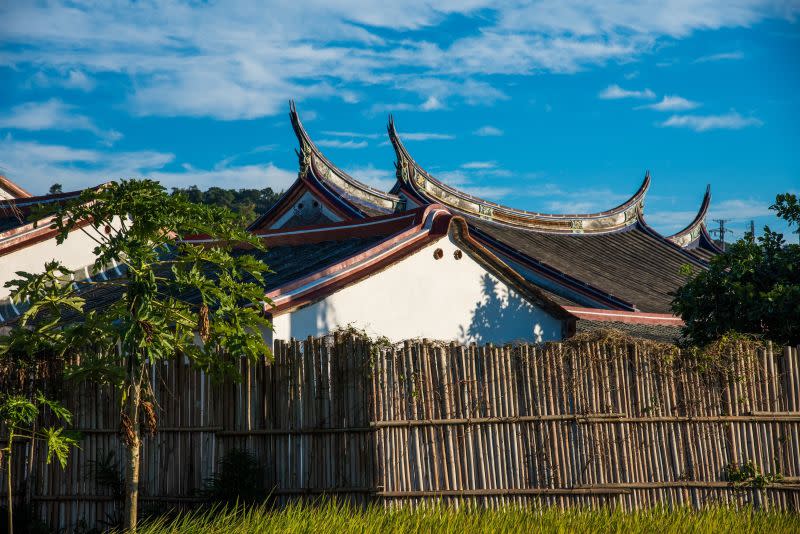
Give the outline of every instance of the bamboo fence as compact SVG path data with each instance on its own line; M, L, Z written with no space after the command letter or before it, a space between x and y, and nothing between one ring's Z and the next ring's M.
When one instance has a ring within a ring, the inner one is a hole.
M493 506L507 503L592 506L609 504L631 509L655 505L700 507L714 502L800 510L800 350L734 341L716 353L691 354L670 346L610 334L539 345L465 346L416 340L385 347L348 333L324 338L274 342L274 363L240 361L241 382L216 383L181 359L152 365L149 374L158 404L159 431L143 441L140 496L145 512L200 503L197 491L214 471L216 461L233 448L246 449L257 457L276 503L328 494L356 503L381 502L387 506L414 505L430 499ZM112 489L96 482L90 467L112 451L122 466L123 450L118 436L119 406L113 391L86 382L66 390L65 401L84 437L65 470L45 463L45 451L22 442L16 447L15 478L20 497L27 495L39 516L52 526L99 525L112 520L121 503ZM779 473L783 478L733 484L727 480L726 468L751 462L764 473Z

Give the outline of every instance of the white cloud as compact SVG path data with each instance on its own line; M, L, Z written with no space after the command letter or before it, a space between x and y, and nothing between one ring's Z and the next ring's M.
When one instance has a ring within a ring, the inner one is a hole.
M154 151L124 152L74 148L66 146L15 140L9 135L0 140L0 172L34 193L42 194L55 182L63 184L65 189L77 189L91 186L111 180L136 177L147 177L161 181L165 187L184 187L195 184L204 189L212 185L231 184L243 188L258 188L271 187L276 190L286 189L296 178L296 171L282 169L271 163L263 165L229 165L233 158L229 158L210 169L197 169L190 165L184 165L180 171L170 171L165 168L176 160L173 154Z
M431 96L421 105L420 109L425 111L429 111L443 109L445 106L437 97Z
M502 136L504 132L500 129L496 127L490 125L486 125L479 128L473 132L474 135L481 136Z
M338 139L323 139L316 141L316 144L323 147L337 148L348 149L358 149L365 148L369 145L366 140L358 141L352 140L342 141Z
M762 217L774 216L776 214L768 208L773 202L769 200L759 200L751 198L747 199L730 199L712 203L709 212L709 221L713 219L748 219Z
M490 161L474 161L472 162L468 162L461 165L461 168L466 169L492 169L496 167L496 162Z
M383 113L398 111L410 111L417 110L418 106L410 103L375 103L367 110L367 114L372 115Z
M665 95L660 102L640 107L661 111L684 111L694 109L701 105L697 102L692 101L676 95Z
M455 136L450 134L433 133L427 132L414 132L410 133L401 133L400 136L403 141L416 141L439 140L450 140L455 139Z
M324 133L322 134L334 137L359 138L370 139L377 139L382 136L380 134L366 133L355 132L347 131L338 131L326 130L321 132Z
M190 165L185 165L182 171L173 172L161 171L148 172L147 177L160 181L166 187L187 187L195 184L202 189L226 183L228 187L260 189L269 187L276 191L286 190L295 180L297 176L296 171L282 169L270 162L263 165L241 165L237 166L217 165L210 169L197 169Z
M700 132L717 129L728 129L737 130L752 126L761 126L764 122L754 117L745 117L734 111L720 115L673 115L663 122L659 123L659 126L665 127L688 128Z
M766 18L793 18L800 8L797 3L771 0L705 0L701 3L670 0L658 3L611 0L596 5L579 0L499 3L486 0L415 0L391 3L310 0L306 2L259 4L243 1L192 3L80 3L57 0L49 3L1 2L3 64L17 69L34 68L50 73L61 73L65 85L87 90L110 76L127 88L124 102L132 112L143 115L205 116L228 120L254 118L284 112L286 99L340 99L351 104L359 101L362 87L380 86L420 96L419 104L406 104L393 109L429 110L451 104L452 99L483 106L508 97L496 87L492 74L533 75L542 72L575 72L613 61L626 62L649 52L663 38L682 38L693 32L720 28L751 26ZM467 37L450 36L437 31L437 43L426 40L430 30L455 13L468 24Z
M63 81L63 86L67 88L76 89L84 91L91 91L95 86L95 82L89 78L86 74L79 70L72 69L68 72L66 80Z
M34 131L50 130L67 131L88 131L104 140L109 145L121 138L122 134L113 130L104 130L98 127L89 117L74 112L74 107L55 99L42 102L28 102L14 107L7 113L0 116L0 128Z
M52 73L48 74L43 71L39 71L31 78L30 83L40 87L60 87L88 92L94 89L96 82L82 71L77 69L71 69L64 73Z
M744 58L744 53L740 51L731 52L719 53L710 55L702 56L696 59L693 63L699 63L720 61L729 60L740 60Z
M614 84L609 86L598 94L599 98L604 99L623 99L627 98L644 99L649 99L657 97L654 92L648 88L641 90L627 90L620 87L619 85Z

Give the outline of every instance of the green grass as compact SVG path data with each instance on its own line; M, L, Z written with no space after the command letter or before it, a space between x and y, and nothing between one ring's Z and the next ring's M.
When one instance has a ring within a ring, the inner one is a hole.
M621 533L709 533L713 532L760 533L800 532L800 514L780 512L766 512L720 507L707 508L701 511L653 509L636 512L623 512L616 510L561 510L550 508L537 510L512 507L496 510L475 509L469 510L430 505L416 510L402 509L389 510L374 507L364 510L329 503L316 506L295 505L279 510L258 506L238 511L223 508L188 513L171 520L162 519L143 524L139 534L192 533L302 533L337 534L373 532L388 533L410 532L421 533L431 532L457 534L495 532L552 532L563 533L582 532Z

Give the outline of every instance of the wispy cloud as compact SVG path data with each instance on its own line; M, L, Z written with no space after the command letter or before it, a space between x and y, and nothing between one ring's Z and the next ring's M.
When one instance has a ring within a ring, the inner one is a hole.
M425 111L430 111L444 109L446 106L436 96L430 96L419 108Z
M99 128L90 117L74 112L74 107L55 99L42 102L30 102L18 105L0 117L0 128L34 131L50 130L65 131L87 131L101 138L106 144L111 144L121 138L122 134L113 130L106 130Z
M82 71L77 69L70 69L64 73L46 73L43 71L39 71L31 77L30 84L40 87L58 87L87 92L93 90L96 85L95 81Z
M651 99L656 97L655 93L648 88L641 90L628 90L624 89L618 85L612 84L599 93L599 98L604 99L624 99L628 98L641 99Z
M364 139L377 139L381 137L381 134L373 133L366 133L347 131L343 131L325 130L321 132L326 136L338 137Z
M473 134L479 136L501 136L505 133L500 129L494 126L489 125L485 125L473 131Z
M393 109L435 110L456 101L485 106L506 97L493 74L530 76L543 72L572 73L615 61L631 61L647 53L664 37L680 39L700 30L748 26L770 17L793 18L800 9L796 3L761 1L734 2L710 0L698 6L669 2L656 8L650 3L609 2L600 9L577 0L527 3L480 0L433 2L426 0L390 3L338 2L286 3L267 9L244 2L87 4L56 0L48 3L4 2L0 8L4 64L66 74L65 83L87 89L109 76L128 82L124 102L130 111L142 115L211 117L226 120L255 118L284 112L286 99L326 98L358 103L362 87L379 86L420 97L420 102ZM435 43L430 31L457 13L470 27L466 37L438 31Z
M773 202L769 200L762 200L751 198L745 199L728 199L712 203L709 214L709 219L748 219L760 217L774 216L774 212L768 208Z
M686 99L676 95L665 95L659 102L639 107L639 109L644 108L660 111L684 111L694 109L700 106L700 103Z
M419 109L419 105L401 102L395 103L378 103L372 104L366 112L369 115L375 115L383 113L390 113L396 111L411 111Z
M497 166L496 162L492 161L474 161L472 162L468 162L461 165L461 168L466 169L492 169Z
M425 132L414 132L410 133L405 133L399 134L402 140L416 141L439 140L450 140L455 139L455 136L450 134L435 133Z
M231 157L208 169L198 169L186 163L175 170L168 170L167 166L174 165L175 158L174 154L147 150L126 152L76 148L67 146L15 140L12 136L8 135L0 140L0 172L34 193L44 193L53 182L68 184L72 188L90 187L109 180L134 177L148 177L159 181L167 187L183 187L194 185L205 188L222 183L231 183L243 188L260 188L271 187L276 190L284 190L296 179L296 171L282 169L271 163L260 165L230 165Z
M764 122L754 117L747 117L743 116L737 112L733 111L728 113L719 115L673 115L658 125L664 127L687 128L699 132L720 129L736 130L754 126L761 126Z
M358 149L365 148L369 145L366 140L358 141L352 140L342 141L338 139L323 139L316 141L317 145L324 147L347 149Z
M740 60L744 58L743 52L739 51L735 51L733 52L729 52L713 54L699 57L693 63L699 63L720 61L731 60Z

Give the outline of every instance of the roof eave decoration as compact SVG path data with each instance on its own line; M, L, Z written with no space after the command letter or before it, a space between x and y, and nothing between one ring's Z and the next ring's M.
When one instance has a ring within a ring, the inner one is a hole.
M313 142L300 121L294 102L290 100L290 119L301 148L297 152L300 165L300 176L306 176L310 175L325 185L333 187L342 193L344 198L350 197L357 202L362 202L373 208L387 213L396 211L402 207L400 198L371 187L357 180L338 168L325 157Z
M705 223L711 199L710 184L708 184L702 202L697 214L690 224L683 229L666 238L682 248L692 248L704 238L709 242L716 252L721 252L713 243L708 234Z
M585 234L606 233L620 230L636 223L643 209L644 199L650 184L650 176L648 170L640 187L632 197L622 204L607 211L588 214L548 214L515 209L478 198L444 184L429 174L411 157L397 133L393 119L390 117L388 128L389 135L397 156L396 168L397 172L397 182L392 192L412 190L419 197L428 202L438 202L462 213L498 223L538 231L554 233Z

